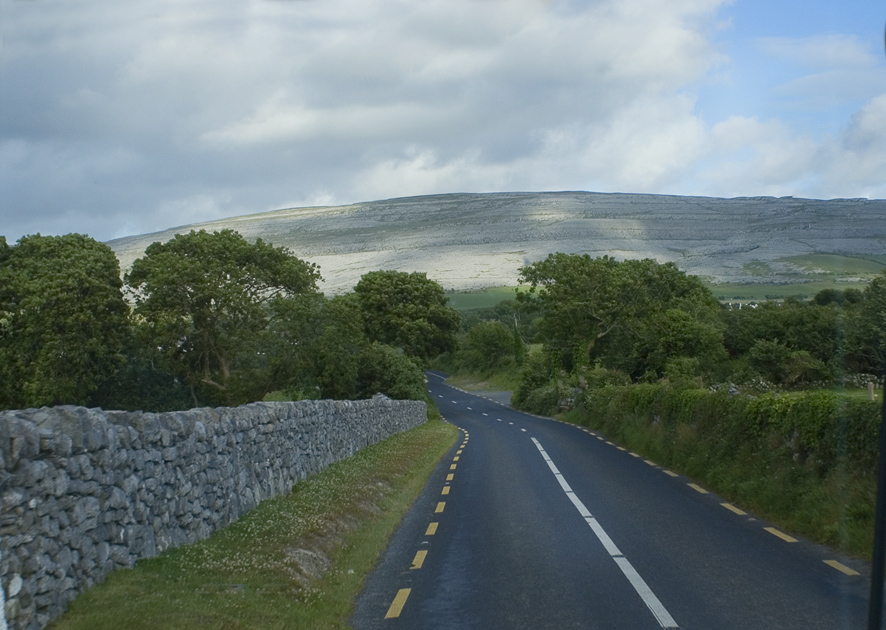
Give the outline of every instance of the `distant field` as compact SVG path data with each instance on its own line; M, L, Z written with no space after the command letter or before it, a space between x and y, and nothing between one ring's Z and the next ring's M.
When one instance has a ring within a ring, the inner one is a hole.
M514 299L515 296L514 287L493 287L481 290L462 292L449 292L446 294L449 299L449 305L457 310L461 311L479 308L486 308L494 306L503 300Z
M761 301L771 299L784 299L790 297L805 299L811 298L820 291L826 289L844 290L849 288L864 289L866 282L839 282L825 279L810 282L789 284L740 284L722 283L718 284L706 283L719 301Z
M787 284L774 284L754 283L750 284L722 283L705 283L719 301L758 301L784 299L791 297L810 299L822 289L832 289L843 290L851 288L863 290L867 284L866 282L839 282L832 279L822 279L817 281ZM448 292L449 305L459 311L496 306L501 300L514 299L514 287L494 287L486 289L468 292Z
M849 276L866 277L875 275L886 269L886 256L871 255L867 256L859 255L851 256L836 254L815 253L783 258L782 260L801 268L804 272L843 276Z

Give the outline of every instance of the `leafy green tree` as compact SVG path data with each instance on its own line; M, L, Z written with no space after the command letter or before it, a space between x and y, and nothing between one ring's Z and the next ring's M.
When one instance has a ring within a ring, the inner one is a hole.
M273 343L268 334L272 302L292 295L315 292L319 273L315 265L300 260L285 248L278 248L260 240L250 243L232 229L211 233L202 230L179 235L165 243L155 242L146 249L144 257L135 261L125 280L134 293L135 312L149 328L153 342L159 349L169 369L191 389L193 404L199 404L198 396L209 403L238 404L259 398L273 386L273 376L265 353L268 343Z
M96 405L103 403L101 394L124 363L123 346L129 322L129 309L123 297L118 260L110 248L85 235L43 236L38 234L21 238L15 246L9 247L5 240L0 241L0 380L0 400L6 408L64 404Z
M661 264L651 259L618 261L609 257L593 258L589 256L555 253L543 260L520 268L520 283L529 285L529 289L518 293L518 300L528 307L541 309L542 317L537 326L546 351L568 370L589 365L600 358L606 367L626 369L636 376L650 370L661 370L668 357L707 352L720 352L711 340L718 335L719 303L697 277L686 275L671 263ZM705 343L695 344L680 335L675 327L682 324L691 325L694 330L704 332ZM667 329L673 342L671 347L661 344L649 349L650 337L662 331ZM638 345L637 339L648 341Z
M813 297L813 301L816 305L823 306L835 305L840 306L855 304L863 300L862 292L857 289L851 288L846 290L828 289L824 289L820 291Z
M422 367L413 359L405 355L397 349L387 345L375 342L365 347L359 356L358 380L358 398L370 398L378 392L394 399L426 400L425 378Z
M454 350L456 346L456 336L460 323L460 314L447 305L447 299L441 286L436 282L427 278L425 273L392 271L377 271L364 274L354 289L362 311L365 329L369 340L400 348L408 355L426 365L431 358L445 352Z
M862 300L858 305L854 320L850 322L848 334L848 352L857 371L875 374L882 374L886 363L886 271L883 271L866 286L862 294Z
M519 383L512 397L512 404L519 409L525 409L539 413L545 413L547 409L542 410L538 407L530 408L526 406L534 396L536 391L540 391L550 384L554 371L549 356L541 352L531 352L526 357L521 367ZM549 405L550 401L546 401L545 405Z
M783 303L771 302L761 304L755 308L732 309L723 311L723 319L727 327L724 336L724 342L731 356L737 357L747 353L758 340L780 340L793 349L807 351L814 357L824 362L834 362L838 357L845 326L843 318L854 303L845 301L846 308L839 308L837 301L821 305L817 302L807 303L795 300L788 300Z
M776 339L758 339L748 353L749 366L758 374L770 382L776 384L781 384L785 382L787 375L787 371L792 349Z
M320 294L305 294L274 302L272 331L276 342L269 349L274 377L275 387L287 392L294 398L321 398L351 399L358 396L358 374L360 357L369 343L363 330L362 314L353 294L327 299Z
M696 366L701 374L709 374L716 364L727 358L727 353L723 345L723 326L712 315L707 318L698 318L695 314L676 308L671 308L651 315L640 323L639 330L639 338L634 347L634 351L628 355L636 365L624 364L623 369L636 372L640 366L660 376L664 374L666 365L673 359L678 358L692 359L691 364ZM611 363L619 364L618 360Z
M470 328L461 341L457 356L458 362L464 367L470 370L485 371L513 366L517 359L515 348L515 344L519 339L511 329L500 321L480 321Z
M103 406L110 409L157 412L187 409L193 405L190 390L181 380L164 368L165 361L156 346L152 343L150 330L146 323L133 320L123 345L123 352L127 361L105 388L106 394L102 396Z

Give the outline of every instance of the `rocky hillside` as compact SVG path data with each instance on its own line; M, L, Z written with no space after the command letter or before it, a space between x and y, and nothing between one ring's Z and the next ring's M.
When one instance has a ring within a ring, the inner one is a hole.
M717 282L795 282L827 274L850 280L886 268L886 200L848 199L820 200L762 197L731 199L658 195L556 192L534 193L451 194L383 200L343 206L287 209L179 227L161 232L109 241L125 268L151 243L194 229L235 229L250 239L257 238L288 247L300 257L320 265L325 293L348 291L364 272L379 269L422 271L451 290L515 284L519 266L556 251L672 261L682 269Z

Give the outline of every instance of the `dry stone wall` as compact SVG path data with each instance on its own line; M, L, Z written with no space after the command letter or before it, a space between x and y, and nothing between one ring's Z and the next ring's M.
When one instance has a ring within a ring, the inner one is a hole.
M297 481L380 440L423 423L427 416L424 402L395 401L379 396L365 401L304 401L288 403L256 403L235 408L204 408L168 413L119 412L71 406L0 412L0 584L0 629L40 630L66 609L68 602L80 592L104 579L115 568L130 567L140 558L151 557L171 547L200 540L230 523L264 499L288 492Z

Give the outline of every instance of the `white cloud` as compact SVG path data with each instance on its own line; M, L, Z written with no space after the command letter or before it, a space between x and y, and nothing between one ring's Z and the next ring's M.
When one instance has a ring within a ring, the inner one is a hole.
M879 198L886 198L886 123L886 93L867 102L864 107L854 114L849 124L839 136L827 144L822 151L824 164L821 174L824 185L841 196L867 196Z
M45 0L4 4L4 69L0 83L0 200L6 234L77 229L103 238L228 215L307 203L345 203L385 197L455 191L580 189L719 194L801 194L805 191L882 191L883 139L882 65L857 38L769 39L760 43L768 55L803 65L781 89L799 105L821 107L830 88L834 106L858 99L857 115L834 137L810 139L788 119L759 119L748 113L720 121L703 119L696 107L696 94L711 87L713 73L729 64L714 39L724 0L324 0L286 2L263 0L168 0L120 2Z

